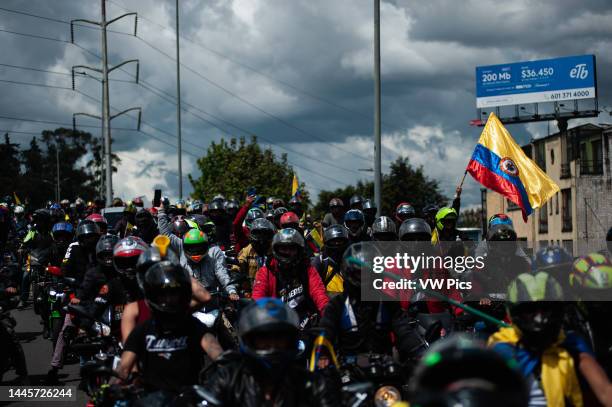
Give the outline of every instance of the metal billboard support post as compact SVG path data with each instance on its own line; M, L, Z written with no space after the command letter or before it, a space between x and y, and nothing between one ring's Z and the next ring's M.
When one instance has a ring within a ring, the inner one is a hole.
M375 138L374 159L374 189L375 201L377 209L377 215L380 215L382 207L381 150L381 95L380 62L380 0L374 0L374 94L375 101L374 118L374 134Z
M178 175L179 199L183 199L182 165L182 146L181 123L181 100L180 77L180 58L179 35L179 0L176 0L176 69L177 91L177 122L178 156Z

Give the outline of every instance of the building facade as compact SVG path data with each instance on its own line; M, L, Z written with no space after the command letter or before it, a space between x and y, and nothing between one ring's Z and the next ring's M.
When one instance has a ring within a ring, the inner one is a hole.
M600 125L586 124L530 142L522 147L526 154L537 163L560 188L560 192L530 216L527 222L523 221L521 212L519 207L493 191L486 191L486 206L487 218L497 213L506 213L512 218L519 240L524 241L529 249L536 250L543 246L555 244L560 245L576 256L591 251L599 250L605 248L605 236L612 223L612 175L609 156L611 147L612 125Z

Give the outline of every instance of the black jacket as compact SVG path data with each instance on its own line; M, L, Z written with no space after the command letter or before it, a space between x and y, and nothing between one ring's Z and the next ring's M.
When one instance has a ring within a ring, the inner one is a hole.
M62 263L62 269L64 276L75 278L78 283L82 282L85 274L87 270L97 265L94 253L87 253L78 242L74 242L69 245Z
M319 326L325 330L327 336L332 342L336 350L341 356L365 354L371 353L378 354L391 354L393 345L397 347L401 360L406 360L422 349L423 341L411 322L410 318L401 308L398 303L390 302L373 302L357 301L349 297L345 285L345 292L332 298L326 307ZM346 302L348 297L352 313L347 310ZM392 342L392 333L395 333L395 343ZM354 322L350 319L354 314Z
M275 400L266 401L262 390L261 381L256 379L255 370L263 378L262 367L255 367L243 356L237 353L230 352L225 354L208 370L213 372L204 383L204 387L213 393L223 406L238 406L249 407L272 406L292 407L303 406L341 406L340 393L340 382L339 378L334 370L310 373L299 363L292 364L286 371L274 378L267 376L267 380L275 386Z

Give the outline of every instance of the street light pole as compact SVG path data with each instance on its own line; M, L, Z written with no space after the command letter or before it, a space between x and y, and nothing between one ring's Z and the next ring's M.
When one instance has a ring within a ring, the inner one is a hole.
M101 28L102 48L102 75L103 97L102 126L104 141L104 152L105 158L104 163L105 169L106 203L107 208L111 206L113 197L112 180L111 145L110 122L109 84L108 77L107 33L106 9L105 0L101 0L101 20L100 24Z
M374 189L375 201L377 209L377 215L380 215L382 207L382 199L381 154L381 90L380 67L380 0L374 0L374 96L375 100L374 119L374 134L375 138L374 159Z
M182 147L181 124L181 99L180 76L180 57L179 34L179 0L176 0L176 68L177 90L177 122L178 156L178 178L179 199L183 199L182 162Z
M55 140L56 148L56 171L57 175L56 179L57 183L56 198L56 202L59 203L61 198L60 197L60 171L59 150L59 145L57 137L57 135Z

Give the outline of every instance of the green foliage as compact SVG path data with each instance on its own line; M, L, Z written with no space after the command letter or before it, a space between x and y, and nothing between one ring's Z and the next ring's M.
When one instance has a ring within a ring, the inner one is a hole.
M441 205L447 201L446 197L442 195L439 189L438 181L428 178L424 173L422 167L412 168L407 157L399 157L391 164L389 174L383 174L382 197L382 214L392 216L397 205L401 202L407 202L414 206L418 214L426 204L433 203ZM318 198L318 202L315 208L315 214L319 217L327 211L329 201L334 197L341 197L347 206L351 196L358 194L373 199L374 195L374 186L372 181L365 182L360 181L354 186L350 186L332 191L320 191Z
M249 187L256 187L258 195L278 197L287 201L290 197L294 171L288 163L286 154L277 157L271 149L262 149L258 143L256 137L252 137L249 143L243 137L238 140L234 138L230 139L229 144L224 138L218 143L213 142L208 148L206 155L197 160L197 165L202 174L197 178L188 175L194 190L192 198L209 201L217 194L222 194L228 198L233 197L237 199L244 198ZM301 182L302 200L306 205L310 201L304 183Z
M477 209L467 209L462 211L458 220L458 226L461 227L478 227L478 228L482 227L482 212L481 207Z
M18 144L12 144L7 134L5 138L5 143L0 146L0 159L4 164L4 172L0 179L2 194L11 194L15 192L22 201L27 201L34 208L43 206L46 200L55 200L57 180L57 157L59 152L59 166L61 198L67 198L73 200L79 196L87 200L95 199L98 189L94 178L95 168L95 153L93 160L85 161L99 144L89 133L63 128L52 130L46 130L42 132L40 137L33 137L28 148L20 151Z

